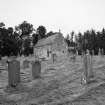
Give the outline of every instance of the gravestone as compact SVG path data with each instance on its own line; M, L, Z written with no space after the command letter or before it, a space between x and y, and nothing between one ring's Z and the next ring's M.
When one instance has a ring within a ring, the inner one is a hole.
M0 59L1 61L2 57L0 54Z
M83 68L84 70L82 82L86 81L84 82L87 83L92 82L90 81L94 79L94 75L92 67L92 58L90 54L89 53L89 52L83 56Z
M20 81L20 62L14 59L15 60L8 61L8 86L11 87L16 87Z
M78 50L76 50L76 54L78 57L79 53L78 55Z
M94 54L94 50L92 50L92 56L96 55Z
M25 60L23 62L23 69L29 68L29 61Z
M1 59L0 62L0 72L6 70L7 70L7 59Z
M101 49L102 57L104 56L104 49L103 48Z
M99 57L101 54L101 49L99 48L98 53Z
M8 58L5 57L4 56L0 62L1 65L3 66L7 66L7 62Z
M52 59L54 64L56 62L57 58L56 54L52 54Z
M33 79L40 78L41 76L41 62L39 61L33 61L32 64L32 75Z

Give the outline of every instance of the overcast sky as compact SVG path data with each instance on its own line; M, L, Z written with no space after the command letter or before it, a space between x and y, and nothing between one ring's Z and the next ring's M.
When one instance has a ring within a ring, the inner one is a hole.
M65 34L69 33L73 30L77 32L80 31L82 32L88 29L89 29L93 28L97 30L101 30L101 28L105 27L105 0L0 0L0 22L4 22L8 28L10 26L14 27L14 26L19 24L23 21L25 20L34 25L34 28L36 28L40 25L44 25L46 27L47 31L54 30L52 31L57 31L61 28L61 32Z

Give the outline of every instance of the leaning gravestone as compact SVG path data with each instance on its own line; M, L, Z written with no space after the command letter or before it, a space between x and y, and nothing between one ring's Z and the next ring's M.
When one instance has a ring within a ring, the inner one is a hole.
M83 60L83 67L84 71L82 80L82 84L85 80L85 83L89 83L92 79L93 81L94 75L92 67L92 58L90 54L89 55L89 51L88 53L84 55Z
M14 59L9 61L8 62L8 86L11 87L16 87L20 81L20 62Z
M41 62L39 61L33 61L32 64L32 75L33 79L40 78L41 76Z

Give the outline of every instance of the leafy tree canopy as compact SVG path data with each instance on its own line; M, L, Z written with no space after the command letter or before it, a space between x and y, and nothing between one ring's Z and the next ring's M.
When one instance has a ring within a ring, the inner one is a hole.
M22 23L15 27L16 32L17 32L21 35L19 36L23 38L25 36L29 36L34 30L33 25L27 22L28 21L23 21Z
M45 38L46 36L46 32L47 32L45 27L43 26L39 26L37 29L37 34L38 34L40 38Z

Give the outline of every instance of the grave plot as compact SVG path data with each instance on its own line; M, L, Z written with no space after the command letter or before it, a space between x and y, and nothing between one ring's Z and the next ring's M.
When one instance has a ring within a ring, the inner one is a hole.
M24 78L22 77L29 78L29 74L30 76L30 81L24 82L26 81L22 81L21 84L23 84L24 87L20 89L17 93L11 93L7 94L7 96L4 102L5 103L8 99L8 102L16 101L13 103L16 103L20 105L24 105L35 104L35 103L39 105L45 104L48 105L56 105L60 103L64 103L68 101L70 101L74 99L83 92L85 92L87 89L88 85L86 85L81 84L81 78L83 71L84 73L83 67L83 63L81 57L77 58L77 62L70 62L69 60L63 63L55 64L57 65L50 64L48 65L46 61L41 66L41 71L44 71L42 72L41 73L41 78L36 79L32 79L32 76L30 71L32 71L32 68L27 69L25 70L22 69L22 72L20 73L21 80ZM54 65L55 69L54 70L50 70L49 66L50 67L53 67ZM44 66L48 66L45 68L49 68L47 71L45 70ZM7 78L7 82L6 80L4 81L8 83L8 77L5 78ZM21 74L24 71L23 76ZM89 86L91 87L92 85L91 83ZM96 69L97 67L101 65L97 65ZM2 76L0 77L2 81ZM26 90L24 89L27 88ZM7 73L6 75L8 75ZM1 89L0 91L1 93ZM103 63L104 65L104 62ZM28 88L29 87L31 88ZM20 97L22 98L19 98Z

